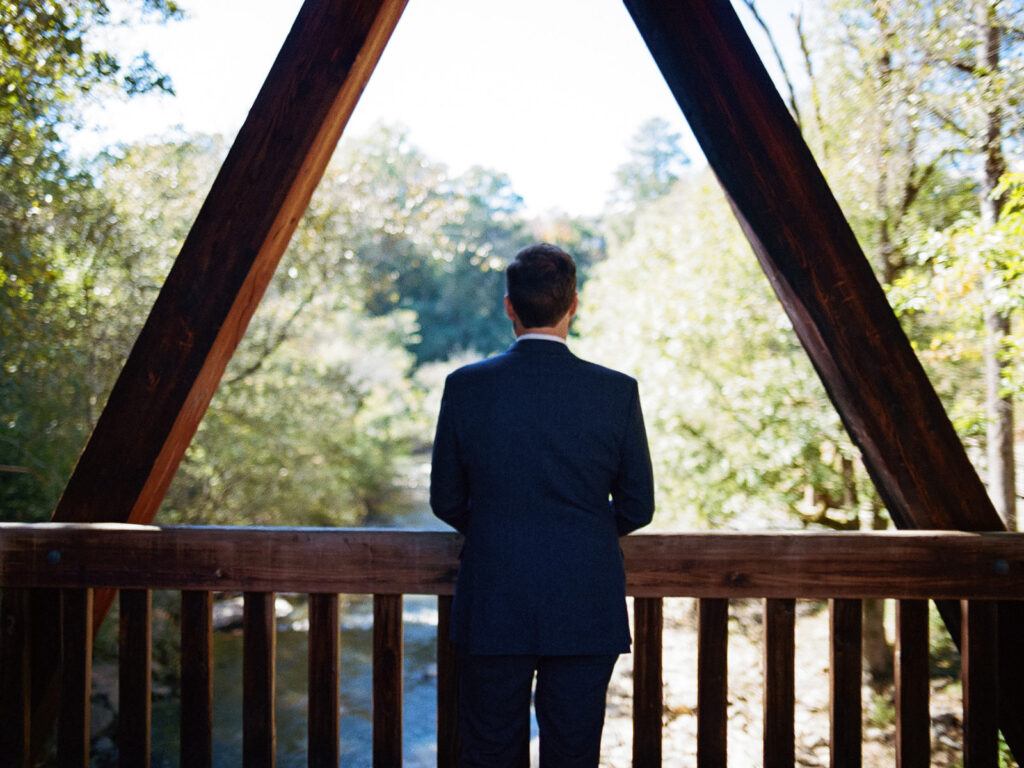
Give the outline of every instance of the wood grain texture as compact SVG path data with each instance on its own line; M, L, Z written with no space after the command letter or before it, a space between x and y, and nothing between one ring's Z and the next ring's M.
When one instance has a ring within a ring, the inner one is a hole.
M896 741L896 768L926 768L930 765L929 662L929 649L928 602L921 600L904 600L897 603L896 612L895 673Z
M150 764L151 713L152 603L151 592L147 590L125 590L120 593L118 700L118 760L121 768L144 768Z
M674 0L626 0L626 5L728 197L758 257L853 440L857 443L888 510L900 527L996 531L1004 529L939 400L812 155L729 1L681 2Z
M122 588L350 593L452 594L462 539L456 533L353 529L191 527L36 525L0 524L0 587L96 586ZM831 597L960 598L1007 599L1024 594L1024 533L887 532L799 533L636 534L623 538L628 592L634 596L761 597L825 599Z
M56 521L115 521L148 522L152 519L222 375L331 156L344 127L405 6L406 0L306 0L233 144L120 375L54 514Z
M212 593L208 591L183 591L181 597L181 714L180 721L181 765L199 768L210 768L212 763L213 691L213 654Z
M830 768L860 768L862 755L861 739L862 731L861 719L862 715L861 687L862 665L862 604L860 600L829 600L830 621Z
M962 601L961 669L963 694L963 768L995 768L998 764L997 697L992 694L1006 681L1001 681L997 653L997 606L989 602L975 601Z
M764 768L793 768L795 761L794 734L795 678L795 601L791 599L766 599L764 605L764 645L763 762Z
M31 738L31 675L32 669L29 610L29 596L27 590L4 589L0 605L0 724L0 768L29 768L32 764L29 753Z
M113 521L148 523L153 518L231 358L324 171L345 126L405 6L407 0L306 0L225 160L115 384L54 512L53 520L84 522ZM56 680L51 672L34 686L34 722L43 732L50 727ZM93 632L97 631L115 596L111 590L97 592ZM49 605L45 623L56 623L58 609ZM45 641L41 641L35 655L46 656Z
M699 601L698 652L697 761L698 768L727 768L728 644L728 601L723 599L704 598Z
M312 594L309 601L308 707L308 768L338 768L340 753L339 731L340 713L340 630L339 599L337 594Z
M633 678L633 768L660 768L662 761L662 722L663 716L662 661L663 603L662 598L635 598L633 608L634 619Z
M246 592L243 597L243 763L246 768L274 768L276 757L276 709L275 705L276 671L276 635L275 594L271 592Z
M458 768L461 751L461 743L458 722L458 671L455 648L450 639L450 628L452 605L452 596L442 594L438 599L437 662L437 768Z
M733 207L753 249L855 444L892 518L900 528L994 531L1005 530L951 423L900 326L851 229L729 1L624 0ZM1000 725L1018 760L1024 757L1024 656L1017 651L1024 640L1024 604L1000 607L1000 664L1005 685L1000 697ZM948 628L957 637L958 626Z
M90 734L90 705L92 654L92 623L93 595L91 589L65 589L61 591L62 613L62 622L60 626L63 650L60 666L61 688L57 736L57 767L62 768L86 768L89 764Z
M82 522L112 521L142 523L151 522L231 358L324 171L345 126L406 4L406 0L306 0L225 160L113 388L53 515L55 521ZM96 632L115 596L106 590L96 595Z
M373 600L374 623L373 628L373 768L400 768L402 761L403 643L403 599L401 594L375 594Z

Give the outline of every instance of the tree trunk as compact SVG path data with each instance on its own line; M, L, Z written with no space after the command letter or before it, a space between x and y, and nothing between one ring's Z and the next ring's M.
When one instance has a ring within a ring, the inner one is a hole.
M994 505L1009 530L1016 530L1016 500L1013 398L1003 394L1002 383L1007 362L1001 355L1003 342L1011 332L1011 318L998 310L994 295L998 287L999 277L991 273L986 277L985 326L985 370L987 425L987 471L988 489ZM1002 112L997 95L986 93L983 134L983 160L980 183L980 209L983 229L995 226L1004 203L994 192L1006 167L1002 144ZM996 15L996 3L991 0L975 0L974 6L978 51L976 68L983 91L990 92L1000 65L1000 32Z
M872 13L878 26L878 32L883 44L873 61L874 69L875 105L876 154L874 164L877 174L875 188L877 211L877 258L876 269L880 272L883 287L891 286L897 276L894 261L894 246L891 235L894 223L890 201L890 161L895 152L892 140L892 117L894 106L892 102L892 59L891 46L893 35L888 14L888 4L875 2L872 6Z

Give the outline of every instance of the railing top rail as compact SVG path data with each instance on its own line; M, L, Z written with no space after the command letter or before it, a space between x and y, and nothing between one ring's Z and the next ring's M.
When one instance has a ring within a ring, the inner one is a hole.
M117 524L0 524L0 587L97 587L232 591L451 594L462 537L450 532L329 528L162 527ZM927 531L884 532L743 532L636 534L622 539L629 593L636 596L852 598L1024 599L1024 534Z

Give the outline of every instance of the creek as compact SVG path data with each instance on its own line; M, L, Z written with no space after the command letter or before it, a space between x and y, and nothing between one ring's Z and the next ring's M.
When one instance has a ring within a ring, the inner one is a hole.
M437 610L435 597L409 595L404 600L404 629L403 753L404 765L416 768L436 765L436 642ZM353 596L344 603L341 629L340 755L342 764L356 768L370 768L372 761L371 691L372 687L372 597ZM307 642L303 605L278 623L276 663L277 765L283 768L306 766ZM213 765L222 768L237 765L242 752L242 636L240 632L215 632L214 643ZM153 701L152 726L152 767L157 768L179 766L178 740L179 702L175 696Z
M437 597L406 594L403 601L404 645L403 691L403 765L409 768L436 766L436 667ZM373 603L370 595L342 596L340 627L341 662L340 685L340 762L352 768L372 767L372 655ZM276 765L280 768L306 767L307 751L308 620L304 596L281 595L292 607L278 608L276 643L276 712L277 738ZM242 633L236 629L214 632L214 687L212 755L214 768L234 768L242 756ZM404 469L405 487L412 501L409 509L393 517L374 521L377 526L424 530L440 530L448 528L431 514L427 501L429 462L411 461ZM176 768L179 764L179 700L173 697L154 697L152 717L151 762L153 768ZM240 603L235 600L236 614L240 619Z

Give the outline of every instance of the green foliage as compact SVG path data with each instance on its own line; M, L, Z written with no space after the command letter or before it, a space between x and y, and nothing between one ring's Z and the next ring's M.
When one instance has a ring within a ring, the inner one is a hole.
M451 177L443 166L431 162L419 149L410 144L403 129L381 126L367 138L344 144L314 200L313 215L330 229L330 242L340 244L360 276L362 300L368 312L381 317L397 310L413 311L419 319L419 332L405 343L419 363L444 359L465 349L490 354L506 347L510 340L499 301L504 289L503 269L506 259L531 241L523 215L521 198L511 189L507 176L477 167L458 177Z
M593 227L564 219L541 223L538 234L525 219L522 199L515 193L506 174L476 166L455 177L412 144L403 128L379 125L370 135L344 142L316 194L299 235L336 248L346 261L360 303L374 316L385 316L397 310L414 312L419 328L404 343L419 365L465 353L490 354L506 349L512 339L501 301L504 290L504 266L516 252L541 236L580 254L581 273L601 255L603 243Z
M144 51L126 65L115 54L93 45L99 31L110 25L126 24L151 15L164 20L181 16L176 4L167 0L139 0L117 6L127 15L122 19L113 13L105 0L51 0L43 4L3 0L0 4L0 152L0 253L6 261L10 254L26 254L25 236L44 230L45 212L55 199L67 193L69 186L82 181L67 162L60 134L62 128L74 123L84 96L112 90L129 96L154 90L172 92L170 80L158 70ZM22 280L28 274L21 268Z
M660 523L695 527L791 525L793 518L844 527L856 523L856 494L865 492L862 472L852 472L858 458L791 328L709 172L680 183L670 195L645 208L637 221L635 235L621 247L613 248L584 289L578 326L583 354L639 378L655 469Z
M367 319L350 312L322 318L309 338L293 338L277 349L258 371L237 379L239 364L232 363L159 513L162 520L191 524L322 525L353 525L386 519L404 504L396 479L395 458L408 452L407 412L415 408L418 396L407 378L410 360L394 341L399 318Z
M362 272L347 253L352 233L337 242L338 210L321 204L305 219L249 326L161 508L161 520L188 523L257 524L356 524L386 516L400 506L395 459L406 452L412 438L405 425L409 413L418 406L419 394L406 379L411 362L401 345L412 332L413 320L407 313L393 313L373 321L362 316ZM124 322L137 330L184 239L226 150L218 138L195 137L166 145L121 148L102 174L103 190L117 200L117 212L132 246L117 277L122 287L137 285L138 306ZM347 198L353 210L370 210L374 199ZM358 219L349 208L347 222Z
M436 411L430 375L412 376L416 361L472 356L504 349L512 339L501 305L504 260L534 237L506 176L478 168L454 178L410 144L401 130L383 127L366 138L348 141L330 168L238 348L160 511L161 521L245 524L353 524L382 520L403 507L401 461L412 451L429 447ZM0 497L9 518L46 519L209 189L227 147L216 137L184 136L159 144L116 147L95 160L76 197L62 197L61 224L38 239L34 263L47 264L46 278L26 282L13 268L0 275L0 289L22 299L2 303L5 376L2 385L5 434L0 446L0 463L15 471L3 473ZM593 229L564 219L545 224L554 239L570 240L584 251L583 268L597 257L601 244Z
M122 19L100 0L53 1L44 4L0 1L0 304L0 353L4 369L0 392L0 504L13 519L39 520L49 513L91 426L97 392L106 374L104 341L90 336L96 308L106 302L101 266L114 246L118 226L107 203L94 189L90 175L67 161L60 131L75 122L82 99L88 94L113 91L129 95L155 89L170 91L170 84L144 53L128 65L94 45L99 29L147 15L169 20L180 14L174 2L144 0L119 4Z
M975 443L984 433L985 405L978 387L985 350L984 316L986 307L994 307L998 313L1015 317L1024 306L1024 288L1020 278L1024 272L1024 175L1007 175L996 193L1007 198L996 225L984 225L976 212L968 212L950 226L921 233L914 252L916 268L905 273L889 293L897 313L912 320L918 352L949 408L962 437ZM1018 398L1024 390L1024 371L1019 363L1022 340L1019 333L1003 338L999 356L1010 364L1003 369L1003 392Z
M633 205L658 198L668 193L690 162L689 158L680 146L681 134L671 130L671 126L664 118L654 117L641 124L629 145L630 159L616 170L617 194L619 200Z

